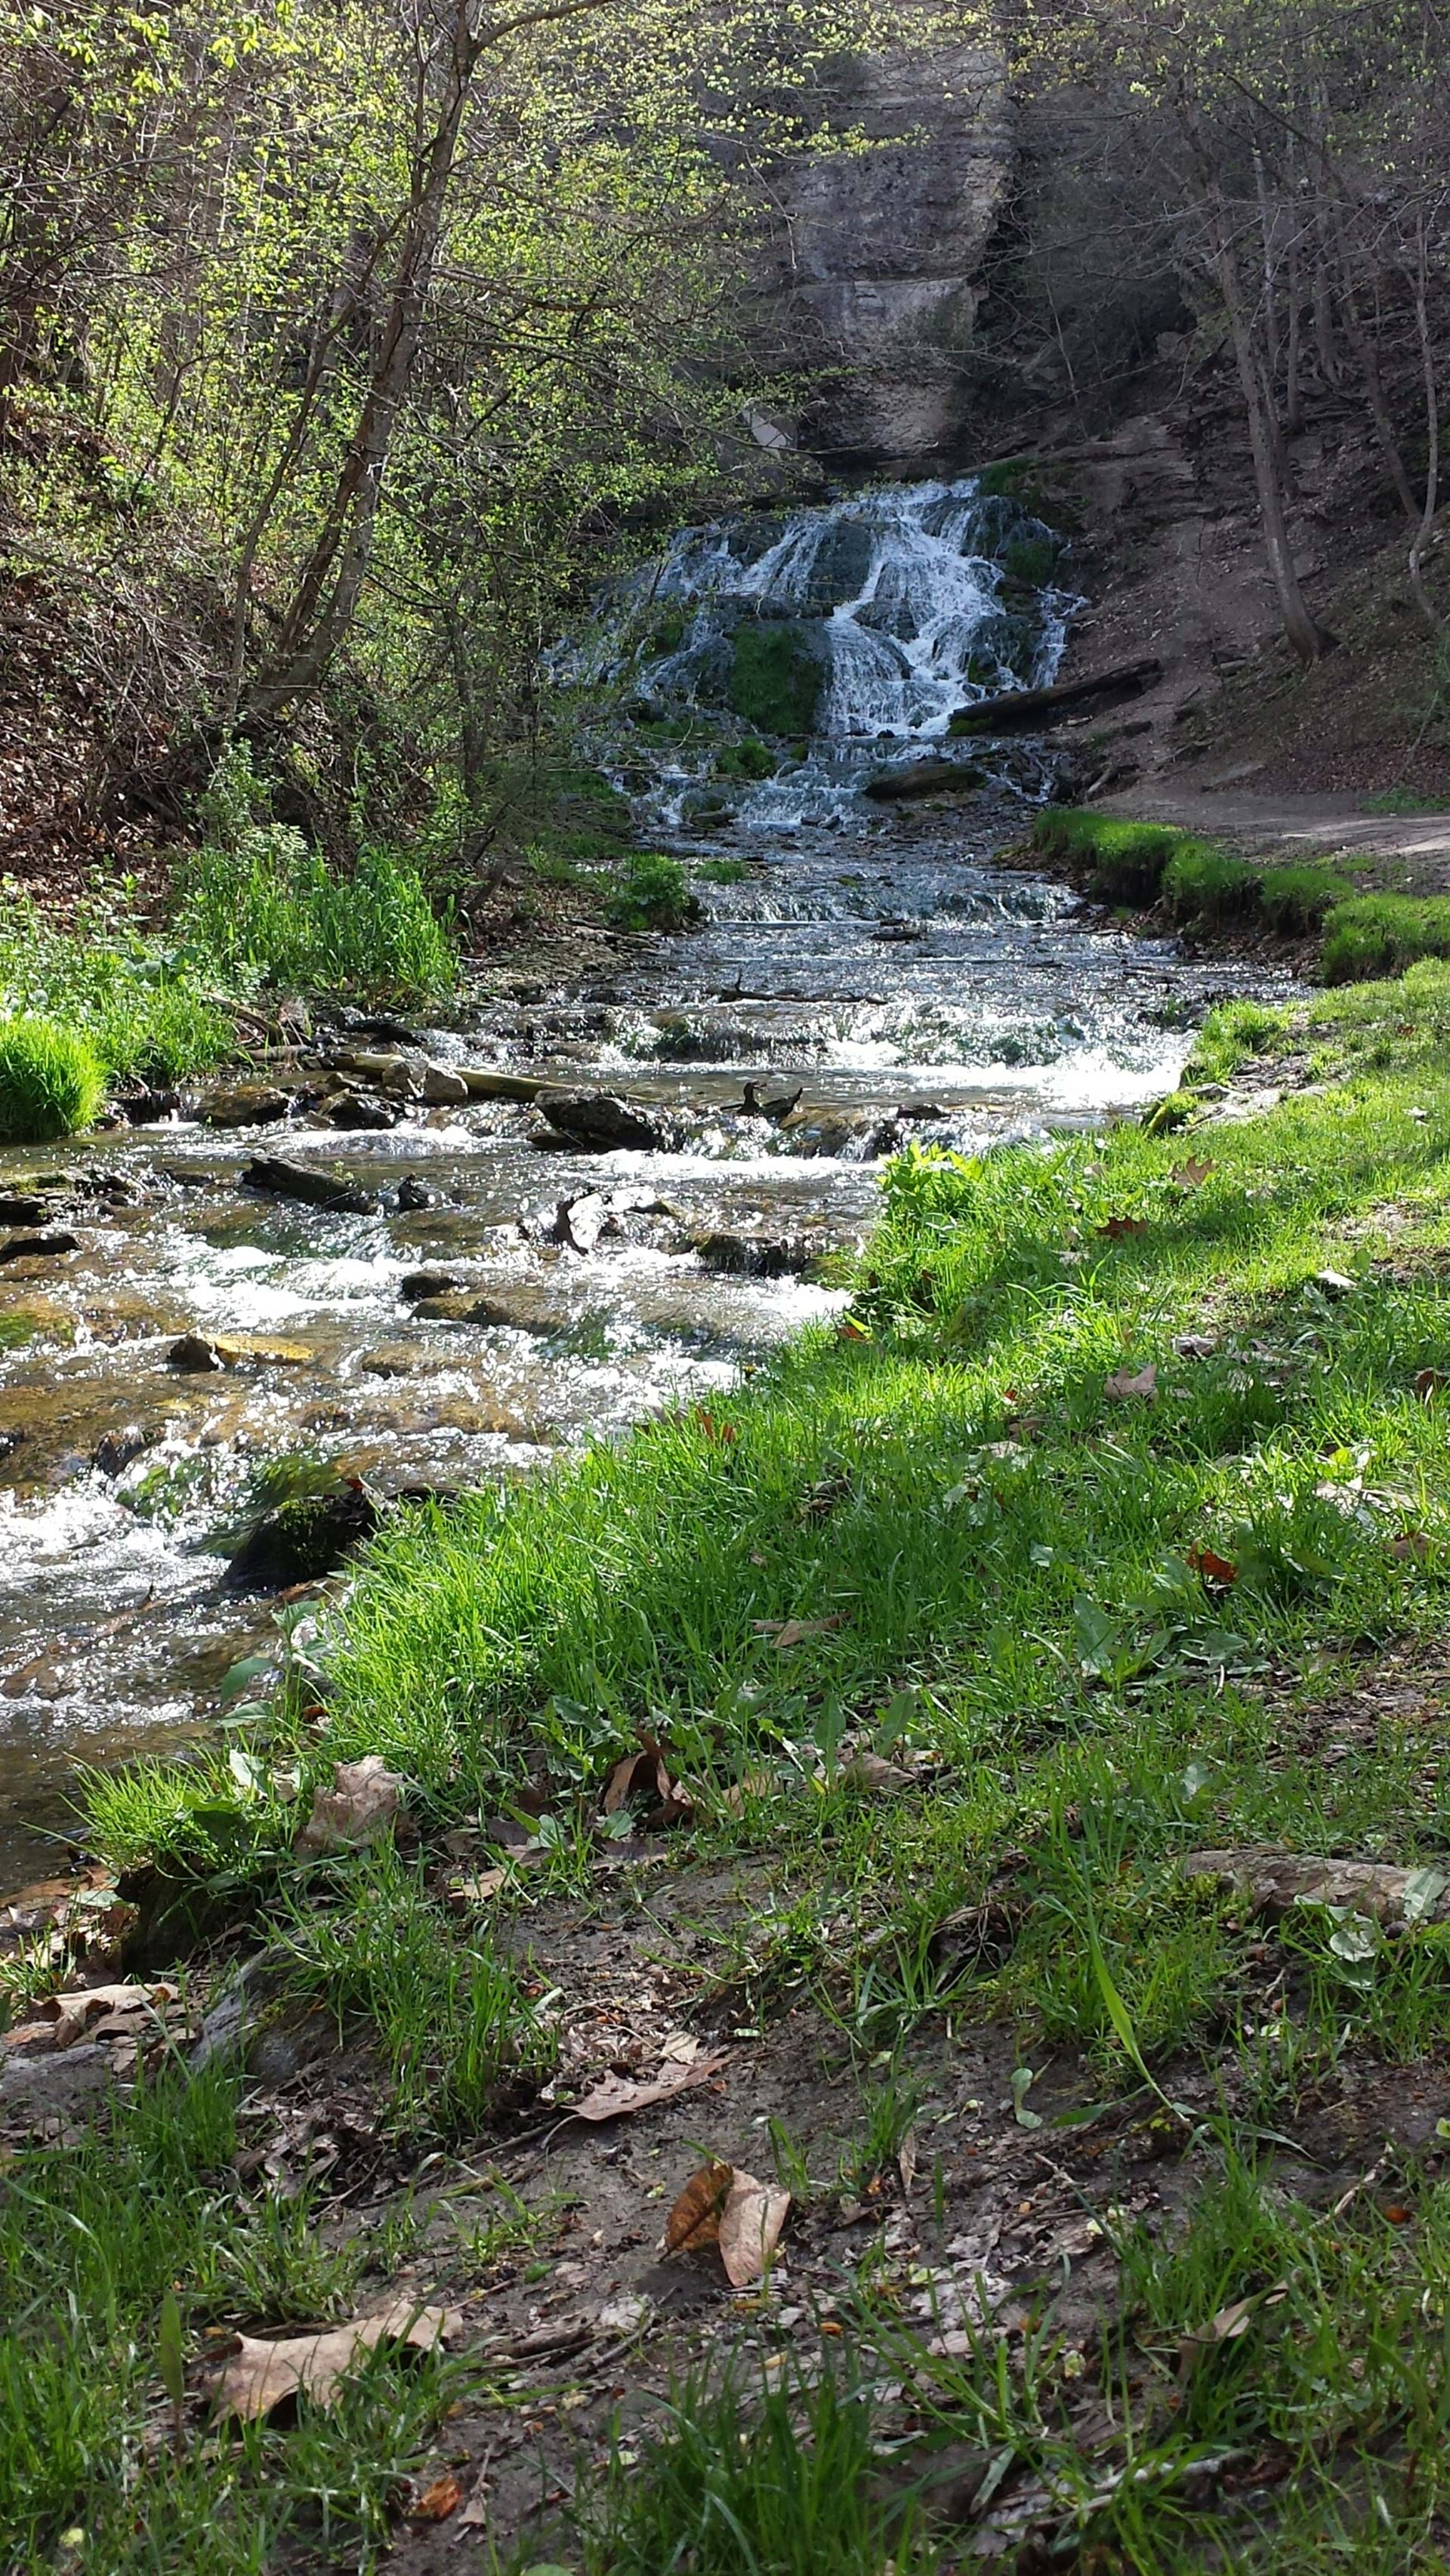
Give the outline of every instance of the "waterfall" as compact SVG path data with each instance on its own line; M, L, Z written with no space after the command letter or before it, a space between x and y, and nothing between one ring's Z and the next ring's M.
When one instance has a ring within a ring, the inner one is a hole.
M605 630L606 667L633 685L630 715L664 757L657 805L661 821L778 828L843 818L869 774L929 748L950 755L952 714L1003 692L1048 684L1056 672L1077 598L1057 580L1061 541L1021 501L968 478L863 491L830 505L683 529L660 559L629 577L612 595ZM731 762L717 757L721 732L769 748L776 774L723 792ZM714 745L710 791L701 792L699 758L707 734ZM980 739L962 758L982 758Z

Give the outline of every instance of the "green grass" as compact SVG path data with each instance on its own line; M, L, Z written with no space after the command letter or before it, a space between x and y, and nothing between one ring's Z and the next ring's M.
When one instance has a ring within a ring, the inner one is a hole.
M1331 866L1310 863L1279 866L1264 870L1259 881L1260 908L1267 927L1286 935L1309 935L1320 928L1327 913L1350 892L1343 874Z
M1161 898L1171 918L1182 923L1197 922L1214 925L1251 916L1259 907L1261 882L1258 871L1224 850L1184 839L1171 858L1161 880Z
M167 1084L213 1067L236 1049L235 1030L204 962L181 955L171 941L144 928L127 908L125 893L87 897L66 927L56 923L16 886L0 886L0 1008L15 1014L48 1016L87 1041L109 1079Z
M674 933L691 926L699 917L699 905L691 892L683 864L663 854L631 853L624 861L606 905L605 917L612 926L630 932Z
M17 1015L0 1021L0 1141L25 1144L53 1141L90 1126L102 1107L106 1088L105 1069L92 1043L80 1032L40 1015Z
M643 2462L619 2463L587 2510L584 2576L664 2576L664 2571L689 2569L691 2576L885 2576L925 2576L938 2564L936 2553L919 2535L920 2513L913 2498L891 2504L882 2498L871 2394L845 2384L828 2368L812 2382L796 2366L773 2384L751 2385L735 2372L687 2383L674 2391Z
M1362 799L1362 810L1367 814L1393 816L1450 811L1450 798L1432 792L1399 787Z
M1320 970L1326 983L1337 984L1396 975L1420 959L1450 957L1450 897L1415 898L1401 895L1379 894L1353 897L1336 905L1326 918Z
M201 2338L207 2328L259 2330L350 2314L372 2255L387 2261L386 2246L323 2246L309 2190L289 2204L237 2184L241 2088L234 2074L217 2063L196 2075L175 2064L64 2145L23 2150L0 2173L0 2558L19 2570L82 2563L122 2576L181 2570L262 2576L282 2550L343 2549L352 2566L371 2566L388 2532L393 2494L455 2392L455 2369L434 2356L375 2354L333 2414L303 2411L289 2432L258 2425L208 2431L199 2409ZM168 2291L177 2301L190 2394L178 2451L163 2384L160 2317Z
M1167 826L1133 822L1079 810L1051 807L1036 816L1030 838L1032 850L1052 862L1071 866L1089 878L1092 892L1105 901L1147 903L1157 898L1164 873L1184 836Z
M742 742L724 745L717 753L713 764L714 774L719 777L762 781L775 775L780 766L781 756L764 743L754 739L748 739Z
M367 1554L332 1646L326 1728L281 1744L309 1772L375 1751L403 1770L424 1823L448 1825L546 1778L563 1844L587 1836L601 1784L646 1710L695 1788L703 1825L749 1842L759 1770L772 1778L771 1830L840 1836L860 1927L890 1926L892 1941L849 2008L882 2043L940 2001L924 1965L934 1924L980 1889L1004 1840L1030 1851L1021 1935L970 1983L969 2007L1118 2051L1089 1922L1148 2051L1169 2051L1239 2006L1245 1937L1218 1900L1177 1880L1177 1858L1192 1835L1352 1848L1367 1834L1414 1859L1437 1851L1445 1824L1411 1793L1414 1745L1387 1738L1364 1766L1267 1765L1261 1677L1273 1668L1332 1674L1380 1640L1435 1632L1450 1577L1450 1462L1437 1409L1416 1400L1416 1373L1450 1366L1450 1304L1441 1269L1406 1246L1450 1242L1450 976L1423 966L1403 985L1357 989L1281 1014L1237 1005L1218 1043L1226 1065L1251 1048L1303 1048L1335 1087L1211 1135L1212 1172L1179 1186L1185 1143L1134 1128L964 1161L911 1151L888 1169L882 1223L858 1277L859 1341L810 1335L704 1416L685 1410L530 1485L400 1516ZM120 1859L155 1845L179 1867L278 1868L273 1811L237 1801L231 1851L217 1845L217 1783L191 1795L165 1767L93 1791L92 1827ZM846 1730L930 1744L950 1769L954 1791L882 1831L832 1765ZM1397 1951L1422 1983L1418 2045L1450 2027L1444 1948L1420 1933ZM1299 1966L1319 2048L1374 2021L1363 1995L1335 2018L1331 1988ZM1387 1201L1405 1211L1394 1274L1368 1269L1364 1228ZM1154 1401L1113 1401L1105 1382L1153 1364ZM1237 1567L1232 1594L1215 1593L1192 1563L1203 1546ZM826 1622L782 1655L769 1622ZM1184 1360L1173 1337L1208 1326L1214 1350ZM1331 1298L1316 1282L1326 1265L1363 1283ZM1408 1527L1425 1552L1393 1550Z
M733 641L731 668L725 694L731 710L760 733L792 738L808 735L813 729L825 676L823 666L795 627L787 623L747 620L737 628Z
M247 747L235 745L223 756L199 805L206 838L182 876L177 927L179 940L225 982L245 991L263 985L286 992L341 991L402 1001L423 1000L450 991L456 979L457 958L448 926L435 912L417 866L390 849L365 845L347 875L340 873L293 828L268 819L266 784L255 776Z

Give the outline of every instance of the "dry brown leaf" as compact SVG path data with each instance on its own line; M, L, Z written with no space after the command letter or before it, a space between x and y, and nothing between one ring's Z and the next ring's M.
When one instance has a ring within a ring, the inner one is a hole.
M509 1873L505 1866L496 1866L472 1875L449 1882L447 1893L451 1902L463 1905L483 1903L495 1896L506 1883Z
M849 1785L882 1794L912 1785L914 1775L908 1770L885 1759L867 1748L855 1753L842 1767L841 1778Z
M389 1769L380 1756L371 1755L355 1763L337 1763L331 1789L316 1788L310 1810L295 1839L295 1851L306 1856L369 1845L395 1820L401 1806L405 1779Z
M1171 1179L1174 1186L1183 1191L1190 1191L1199 1188L1216 1167L1213 1161L1189 1157L1171 1173Z
M1149 1363L1137 1373L1125 1368L1110 1375L1104 1382L1104 1394L1111 1399L1152 1401L1156 1393L1158 1371L1156 1364Z
M615 1813L626 1804L635 1789L651 1790L655 1787L656 1769L654 1757L642 1751L624 1757L612 1767L602 1800L602 1810L606 1815Z
M695 2063L701 2052L701 2044L693 2034L683 2030L675 2030L667 2036L660 2049L660 2058L662 2063L688 2065Z
M733 2287L743 2287L762 2275L773 2255L791 2203L791 2194L727 2164L713 2161L697 2171L676 2198L666 2224L665 2244L669 2252L698 2252L717 2244L726 2274Z
M908 2129L902 2139L898 2150L897 2161L904 2196L909 2196L915 2176L918 2160L918 2148L914 2129Z
M1236 1564L1226 1559L1208 1547L1195 1547L1188 1552L1187 1563L1207 1583L1224 1589L1236 1583L1238 1570Z
M1423 1531L1409 1530L1397 1534L1389 1541L1389 1554L1398 1562L1423 1561L1429 1555L1429 1540Z
M1101 1236L1113 1240L1142 1235L1147 1232L1147 1220L1133 1216L1111 1216L1096 1231Z
M791 2195L737 2168L719 2220L719 2246L724 2269L733 2287L741 2288L762 2275L773 2257L791 2202Z
M164 2016L166 2008L177 1999L177 1989L171 1985L128 1982L98 1986L53 1999L44 2009L54 2014L54 2044L59 2050L70 2046L83 2036L114 2036Z
M434 2478L422 2491L408 2509L409 2517L416 2520L439 2522L452 2515L463 2499L463 2488L457 2476L450 2471L445 2471Z
M1425 1367L1417 1373L1414 1380L1415 1393L1421 1402L1428 1403L1445 1388L1447 1381L1444 1373L1433 1367Z
M698 2170L683 2187L672 2206L666 2222L665 2242L668 2252L698 2251L719 2241L721 2215L736 2175L730 2165L713 2161Z
M456 2319L440 2305L422 2305L410 2294L404 2294L372 2314L338 2327L272 2341L238 2337L238 2349L217 2381L215 2410L249 2419L264 2417L285 2399L302 2393L320 2406L331 2405L348 2373L363 2356L383 2340L402 2343L431 2350L452 2329Z
M671 2065L657 2077L643 2082L611 2075L604 2078L564 2115L596 2123L632 2114L713 2079L728 2064L728 2051L684 2065Z
M757 1621L752 1624L758 1633L772 1635L777 1653L787 1651L809 1636L826 1633L843 1625L843 1613L816 1620L793 1620L783 1623L772 1621Z

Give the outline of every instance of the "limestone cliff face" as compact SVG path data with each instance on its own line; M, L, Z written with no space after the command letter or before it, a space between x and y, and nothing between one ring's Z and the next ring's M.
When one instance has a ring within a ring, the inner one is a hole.
M987 252L1007 197L1013 166L1012 118L1002 66L989 48L854 57L820 102L825 123L846 145L776 174L775 215L766 290L796 364L826 371L826 391L801 428L802 441L825 458L926 473L952 456L960 414L960 354L972 337Z

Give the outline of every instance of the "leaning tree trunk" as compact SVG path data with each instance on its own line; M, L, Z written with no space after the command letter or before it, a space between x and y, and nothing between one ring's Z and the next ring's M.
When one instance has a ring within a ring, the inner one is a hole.
M1441 428L1434 341L1429 316L1429 260L1427 227L1422 214L1417 225L1417 259L1410 281L1421 360L1426 418L1427 454L1423 507L1413 535L1407 561L1408 582L1418 607L1432 633L1439 634L1446 624L1430 595L1424 576L1423 557L1432 536L1439 498Z

